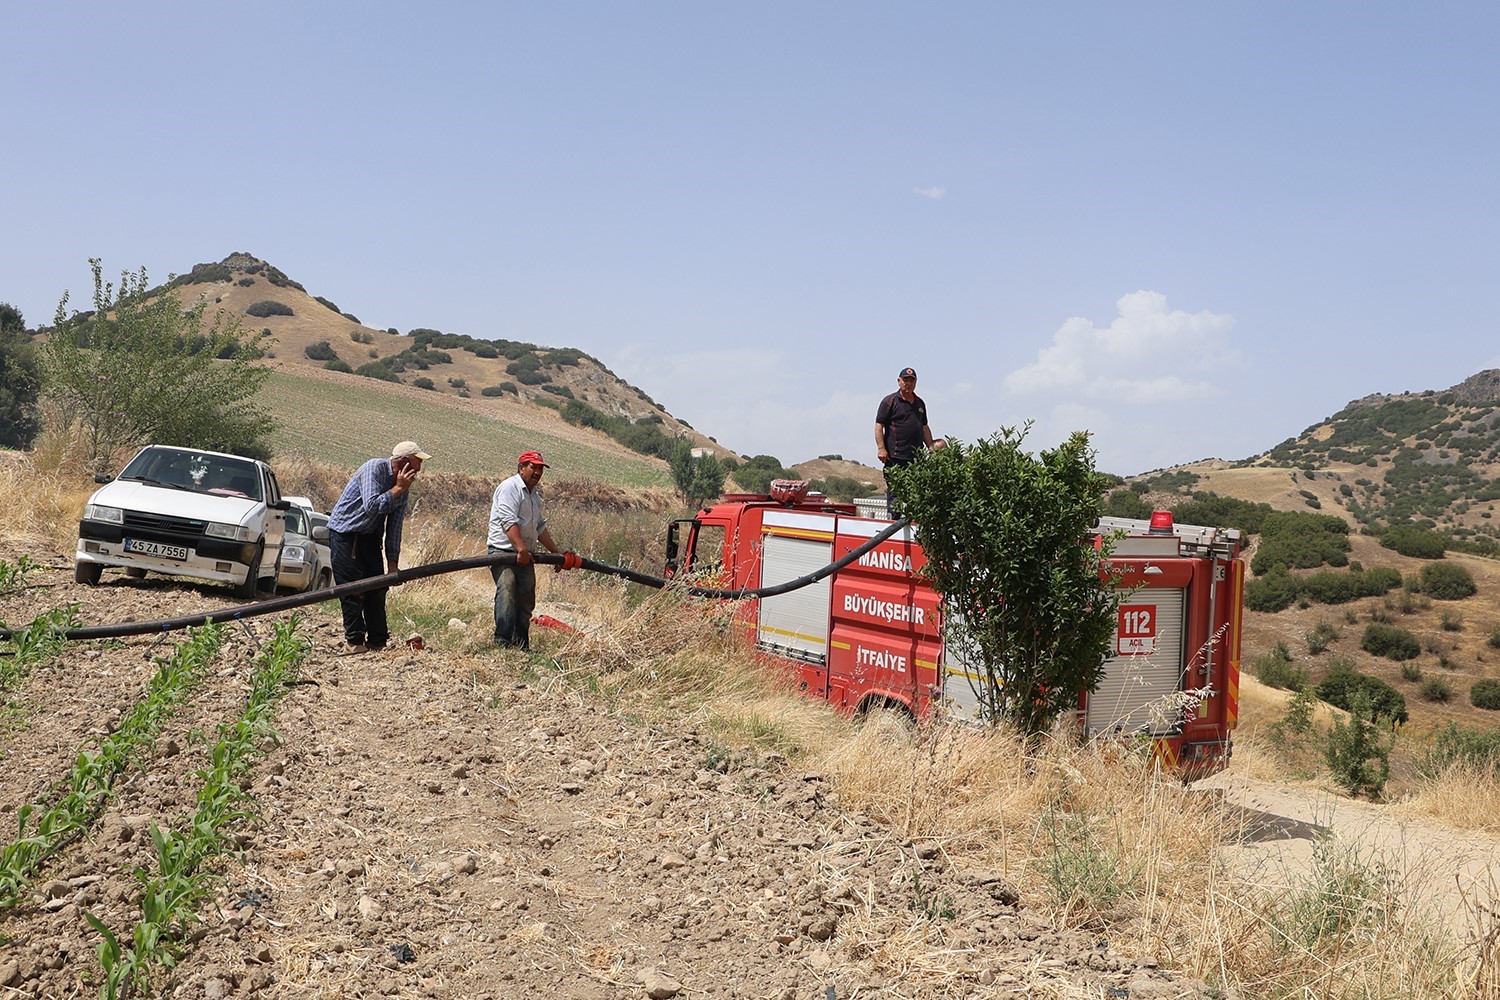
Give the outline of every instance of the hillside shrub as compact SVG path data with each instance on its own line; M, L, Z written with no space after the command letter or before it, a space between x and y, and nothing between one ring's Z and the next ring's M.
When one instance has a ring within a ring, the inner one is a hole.
M1341 663L1314 689L1319 699L1346 711L1351 711L1355 696L1362 693L1365 697L1375 718L1385 718L1391 725L1407 723L1408 715L1404 697L1393 687L1379 678L1359 673L1346 663Z
M573 392L567 387L554 384L547 384L541 386L542 391L563 397L567 399L571 399L575 398Z
M1398 661L1414 659L1421 653L1421 646L1415 635L1401 627L1377 622L1373 622L1366 626L1361 642L1361 648L1370 654Z
M356 374L367 377L390 382L399 382L400 380L395 372L387 365L378 361L373 361L360 366L355 370Z
M447 380L450 387L461 389L466 388L466 378L450 376Z
M1445 610L1440 615L1440 627L1445 631L1457 632L1462 631L1463 625L1463 619L1461 614Z
M1445 541L1443 536L1433 531L1410 525L1398 525L1388 529L1380 537L1380 544L1405 556L1428 559L1440 559L1444 557Z
M352 373L353 369L349 364L341 359L336 358L326 362L323 366L324 369L346 373Z
M538 370L523 370L511 373L517 381L524 385L531 386L543 385L552 381L551 376Z
M426 390L435 390L435 385L433 380L427 377L419 377L412 380L411 385L418 388Z
M325 297L319 296L314 296L314 300L318 302L335 313L342 314L342 312L337 305Z
M1292 691L1302 691L1307 688L1309 679L1308 671L1292 663L1289 652L1284 643L1279 643L1276 648L1255 660L1254 669L1255 675L1260 682L1274 688Z
M1459 600L1473 595L1477 589L1472 576L1465 567L1452 563L1430 563L1423 566L1420 575L1420 584L1422 593L1435 600Z
M242 287L249 287L255 284L256 279L252 277L244 277L237 280L236 284Z
M1285 567L1279 566L1269 573L1246 582L1244 592L1245 607L1258 612L1277 612L1285 609L1294 603L1298 594L1298 586Z
M272 316L291 316L295 315L291 307L273 300L262 300L249 305L245 311L248 315L262 318Z
M484 387L480 390L483 397L497 397L508 393L514 395L518 395L518 388L514 383L508 382L504 382L499 384Z
M1327 650L1329 646L1339 635L1337 628L1331 623L1326 620L1320 620L1308 634L1306 640L1308 652L1314 656Z
M1336 567L1347 565L1350 546L1347 521L1335 516L1296 512L1273 512L1264 516L1261 522L1261 540L1251 564L1254 574L1260 575L1279 565L1289 568L1313 568L1324 564Z
M1394 736L1383 739L1377 733L1374 724L1378 715L1366 693L1358 690L1353 696L1348 722L1335 718L1327 738L1325 759L1337 782L1356 797L1363 794L1372 799L1379 796L1389 776L1389 754L1394 742Z
M1490 633L1487 643L1490 647L1500 649L1500 625L1497 625Z
M1416 682L1422 678L1423 672L1420 666L1413 662L1407 661L1401 665L1400 670L1403 679L1410 682Z
M1500 730L1483 731L1466 727L1460 727L1450 721L1440 726L1429 749L1416 757L1415 766L1418 774L1425 779L1435 778L1451 764L1463 764L1478 770L1494 770L1500 767Z
M320 361L331 361L339 358L327 339L305 346L304 353L310 359Z
M1431 702L1445 702L1449 700L1452 694L1452 687L1446 679L1440 676L1434 676L1427 679L1419 689L1421 697L1425 700Z
M1472 705L1478 708L1489 710L1500 710L1500 680L1486 678L1475 682L1470 688L1469 699Z

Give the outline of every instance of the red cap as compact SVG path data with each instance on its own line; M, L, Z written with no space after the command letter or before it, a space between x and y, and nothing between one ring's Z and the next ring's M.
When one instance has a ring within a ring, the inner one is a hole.
M521 454L518 459L518 465L527 464L543 467L547 466L540 452L533 450L529 450Z

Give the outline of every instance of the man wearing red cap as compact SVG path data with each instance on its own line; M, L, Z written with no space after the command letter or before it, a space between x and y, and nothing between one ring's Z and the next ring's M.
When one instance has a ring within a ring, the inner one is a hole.
M518 473L503 481L494 492L488 530L487 549L490 553L515 552L515 564L497 564L490 567L496 587L494 601L495 643L529 650L529 624L536 601L536 580L532 555L539 543L552 553L559 552L551 537L542 513L539 484L547 464L538 451L525 451L518 457Z

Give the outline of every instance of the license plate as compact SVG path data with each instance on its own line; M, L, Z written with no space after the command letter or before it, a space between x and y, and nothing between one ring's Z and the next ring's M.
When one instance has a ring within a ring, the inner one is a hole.
M188 556L188 547L130 538L124 538L124 551L161 558L177 560L186 560Z

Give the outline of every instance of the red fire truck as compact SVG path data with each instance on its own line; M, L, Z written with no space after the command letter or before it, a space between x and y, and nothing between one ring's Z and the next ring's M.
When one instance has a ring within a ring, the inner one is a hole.
M1103 517L1091 533L1096 545L1105 535L1114 539L1109 560L1128 594L1119 609L1115 642L1101 682L1092 693L1081 693L1076 718L1088 737L1148 738L1162 764L1194 779L1226 765L1237 714L1244 563L1238 530L1174 525L1169 511L1156 511L1149 521ZM944 641L942 598L921 573L926 558L909 525L845 567L813 583L785 593L746 601L739 613L759 650L792 666L801 689L851 712L898 705L918 716L937 709L962 717L977 716L979 675L966 667L964 651ZM729 589L761 589L798 580L846 556L894 524L886 516L884 497L837 504L799 484L777 482L772 494L731 494L668 528L668 570Z

